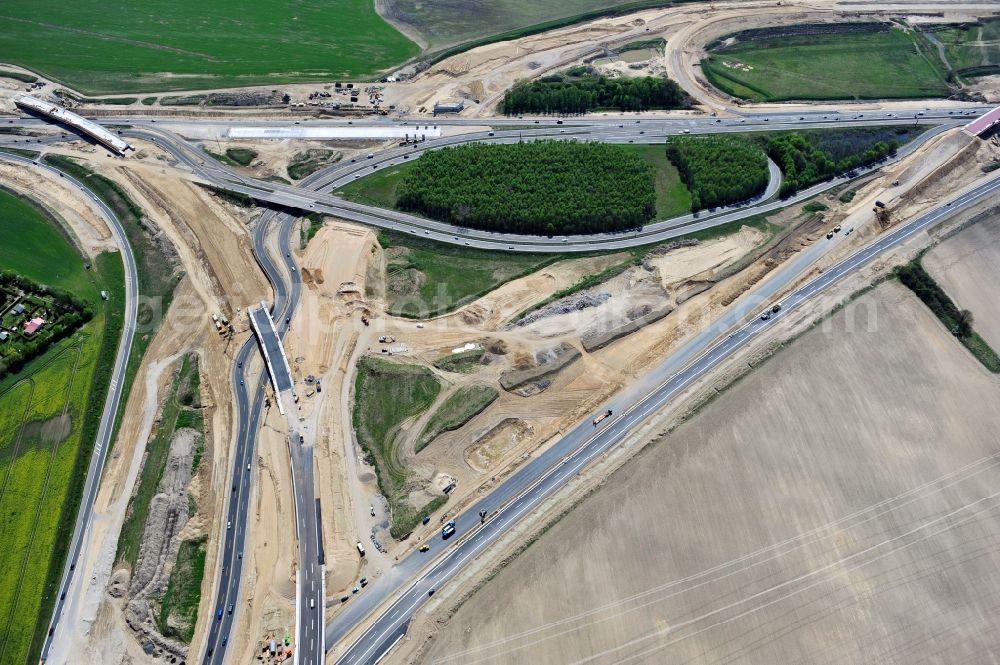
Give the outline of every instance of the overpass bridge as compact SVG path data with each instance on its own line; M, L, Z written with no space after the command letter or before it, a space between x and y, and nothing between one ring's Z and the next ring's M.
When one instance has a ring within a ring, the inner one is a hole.
M279 412L284 416L285 413L281 399L283 393L292 392L294 382L280 338L275 327L274 322L265 303L261 302L259 308L249 310L249 316L251 325L260 345L272 383Z
M28 95L24 95L14 100L17 106L27 111L39 114L82 133L97 141L119 155L124 155L127 150L133 148L130 144L99 124L60 107Z

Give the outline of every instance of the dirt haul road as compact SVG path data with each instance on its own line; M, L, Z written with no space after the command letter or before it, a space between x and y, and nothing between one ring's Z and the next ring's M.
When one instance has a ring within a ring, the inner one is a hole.
M136 481L136 465L141 461L153 416L165 392L163 370L180 350L199 351L207 436L205 457L189 488L200 510L182 535L189 538L193 532L208 534L211 544L218 529L214 512L223 510L218 495L225 481L232 413L230 376L231 355L247 332L241 329L238 337L228 343L211 327L210 312L221 312L230 317L236 308L268 296L265 282L248 249L245 212L222 204L198 187L166 176L162 169L131 160L125 167L120 161L100 158L88 146L78 151L60 148L61 153L88 157L88 164L117 182L143 210L151 229L169 239L185 276L174 292L173 302L148 349L127 404L113 454L109 458L95 509L95 525L84 558L86 571L81 578L97 580L87 587L85 600L77 606L78 614L67 622L78 627L72 651L83 662L108 663L108 653L144 658L140 645L124 623L118 601L107 593L121 520ZM210 615L211 586L215 579L215 548L209 547L199 616ZM157 148L149 146L147 156L156 155ZM197 650L199 637L197 631L192 646Z

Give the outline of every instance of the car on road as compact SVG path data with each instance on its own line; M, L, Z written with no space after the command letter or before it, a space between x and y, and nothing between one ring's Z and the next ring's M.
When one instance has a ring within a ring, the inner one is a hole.
M429 545L425 544L419 548L420 553L421 552L426 552L430 549Z
M435 592L435 590L436 589L432 588L428 591L428 596L433 596Z
M454 520L450 520L442 529L442 538L446 540L456 533L456 524Z
M230 604L229 608L228 609L228 614L231 615L233 614L234 608L234 604Z
M831 231L826 234L826 237L828 240L833 238L834 234L832 231Z
M221 620L223 616L223 610L220 606L218 609L216 614L217 620Z
M359 580L359 585L363 588L367 586L368 582L367 578L363 577Z
M770 311L765 311L759 318L763 321L770 319L771 315Z
M221 643L221 646L226 646L228 642L228 636L223 636Z
M243 386L245 385L244 379L241 378L240 381L240 385Z
M780 303L776 303L772 306L771 310L773 313L777 313L781 310L782 306Z
M341 603L346 603L350 598L349 596L345 595L346 596L342 596L340 600Z
M841 231L842 227L842 226L838 224L833 228L834 233L838 233Z

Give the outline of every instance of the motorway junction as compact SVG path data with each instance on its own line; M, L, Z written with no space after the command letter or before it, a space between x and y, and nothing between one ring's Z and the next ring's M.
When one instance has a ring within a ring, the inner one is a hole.
M940 229L962 227L996 201L1000 172L990 167L1000 109L982 102L880 102L862 110L854 103L794 106L702 104L702 112L503 117L405 115L300 121L266 114L158 114L159 107L75 112L20 91L0 139L0 177L64 219L81 245L122 254L123 324L76 518L40 649L45 663L91 662L109 644L125 653L219 665L255 656L304 664L405 662L427 644L429 618L459 602L574 493L594 488L664 425L664 414L688 406L714 381L782 345L925 246ZM614 232L546 236L470 228L344 195L357 182L391 175L434 151L470 145L504 146L540 142L590 142L635 148L662 146L673 137L737 137L830 131L913 132L894 153L780 197L785 177L775 157L767 159L767 184L751 198ZM205 422L187 421L192 438L172 437L160 459L165 468L192 467L195 447L206 471L143 486L144 449L155 441L183 358L198 358ZM196 588L196 625L156 618L145 597L167 595L181 583L172 573L184 542L198 551L205 578ZM125 574L117 535L127 531L135 496L143 496L166 517L140 534L134 569ZM440 274L442 294L455 282L486 280L478 291L465 283L460 305L428 310L421 288ZM161 312L143 290L161 267L172 287ZM316 168L293 179L289 152ZM129 358L145 352L138 379ZM489 278L460 272L478 263ZM117 617L98 626L99 607ZM173 495L190 498L190 508L177 508ZM406 316L407 298L423 316Z

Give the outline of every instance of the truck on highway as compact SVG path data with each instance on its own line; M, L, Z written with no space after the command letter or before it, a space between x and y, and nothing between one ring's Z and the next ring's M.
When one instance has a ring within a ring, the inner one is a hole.
M593 420L593 426L596 427L604 420L612 415L612 410L608 409L607 411L599 416Z

